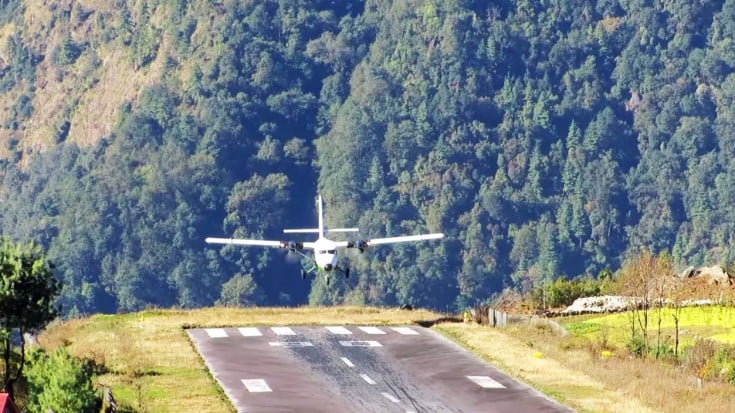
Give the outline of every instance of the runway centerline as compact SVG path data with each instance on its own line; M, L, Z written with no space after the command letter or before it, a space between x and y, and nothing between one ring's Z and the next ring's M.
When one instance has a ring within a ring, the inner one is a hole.
M572 411L526 385L508 376L431 329L414 326L377 327L373 326L285 326L263 327L242 326L229 328L187 329L194 345L238 412L258 413L269 412L356 412L360 413L453 412L567 412Z

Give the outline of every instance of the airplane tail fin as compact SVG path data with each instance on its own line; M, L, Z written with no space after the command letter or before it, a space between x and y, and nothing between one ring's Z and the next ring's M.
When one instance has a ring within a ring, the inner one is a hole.
M354 227L348 228L335 228L333 229L324 227L323 206L323 202L320 194L318 197L318 228L309 228L287 229L282 230L285 233L318 233L321 237L325 237L327 232L336 233L354 232L358 232L359 228Z
M319 237L325 237L326 234L325 234L323 218L323 205L322 196L318 194L318 227Z

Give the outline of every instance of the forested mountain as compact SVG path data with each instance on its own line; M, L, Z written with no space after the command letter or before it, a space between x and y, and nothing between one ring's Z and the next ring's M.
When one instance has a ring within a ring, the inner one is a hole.
M445 310L485 300L505 287L526 288L558 276L574 277L618 268L625 255L643 248L670 252L679 266L733 262L735 215L735 0L642 2L638 0L560 1L383 0L347 1L263 0L144 0L134 1L9 0L0 2L0 155L0 225L10 239L43 243L64 285L60 301L66 314L136 310L150 305L192 307L217 304L412 304ZM312 225L316 192L324 194L331 226L358 225L364 237L442 231L448 235L442 242L381 248L347 256L356 276L327 287L321 279L302 283L297 266L279 251L205 246L205 236L281 237L281 228Z

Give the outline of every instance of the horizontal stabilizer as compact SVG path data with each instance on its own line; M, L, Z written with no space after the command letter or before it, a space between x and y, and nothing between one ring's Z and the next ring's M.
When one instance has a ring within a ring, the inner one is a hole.
M283 232L286 233L319 233L319 229L317 228L306 228L304 229L284 229Z
M283 232L286 233L319 233L319 228L305 228L303 229L284 229ZM337 228L333 229L327 229L327 232L334 232L332 233L341 232L358 232L360 228Z

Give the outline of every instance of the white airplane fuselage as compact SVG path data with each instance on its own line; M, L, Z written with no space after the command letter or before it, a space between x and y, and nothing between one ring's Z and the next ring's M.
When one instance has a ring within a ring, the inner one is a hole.
M314 242L314 262L318 268L327 271L331 271L337 267L337 247L335 242L323 237L321 237Z

